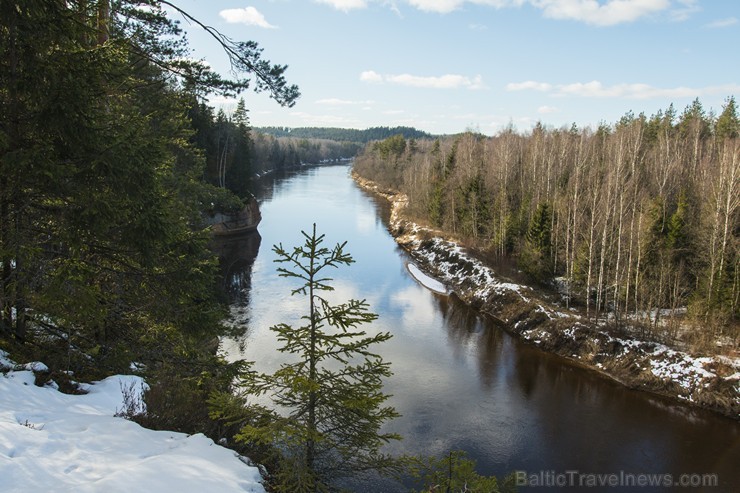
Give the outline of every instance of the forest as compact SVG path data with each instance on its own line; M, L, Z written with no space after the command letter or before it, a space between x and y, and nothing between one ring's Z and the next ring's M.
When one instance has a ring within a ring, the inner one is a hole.
M271 135L277 137L288 137L312 139L321 139L342 142L366 143L377 140L382 140L399 134L408 139L434 138L431 134L422 131L411 127L374 127L362 130L356 129L325 127L297 127L293 128L285 127L258 127L255 130L261 133Z
M194 132L191 142L204 153L206 164L204 175L205 182L230 191L240 197L248 196L252 181L270 172L306 165L327 163L350 159L357 155L368 141L380 140L399 134L409 138L432 138L430 134L408 127L377 127L364 130L332 128L251 127L245 101L241 97L233 111L228 113L222 108L216 110L204 101L192 100L188 113Z
M408 214L417 221L434 227L493 258L511 258L533 283L558 289L569 305L581 307L589 318L623 327L638 327L642 334L673 343L680 340L700 349L714 351L722 343L738 343L738 302L740 298L740 144L737 102L731 95L718 115L706 111L697 98L680 113L672 106L651 116L627 114L614 124L591 128L546 128L540 124L525 134L509 128L492 137L470 132L436 139L406 139L399 135L368 144L355 163L355 170L362 176L409 195Z
M235 42L208 31L220 43L238 75L228 80L211 71L205 63L188 58L187 42L177 22L168 17L165 6L189 18L171 2L36 1L2 3L0 31L0 327L0 335L64 361L68 370L90 366L86 360L93 356L96 371L113 370L135 358L151 361L171 361L171 355L192 349L219 330L223 311L215 299L216 262L208 246L210 235L203 223L206 210L240 208L246 181L236 170L228 184L215 178L213 170L223 159L208 146L211 133L200 129L219 128L217 118L207 124L196 117L207 94L234 96L248 89L265 92L280 105L292 106L300 92L283 77L286 67L269 63L255 42ZM243 113L235 115L233 125L243 133L228 149L248 145Z

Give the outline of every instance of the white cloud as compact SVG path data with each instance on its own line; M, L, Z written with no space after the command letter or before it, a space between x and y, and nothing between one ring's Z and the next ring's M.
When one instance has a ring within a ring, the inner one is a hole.
M715 94L731 94L740 91L740 84L731 84L698 88L685 87L665 88L660 88L641 83L624 83L607 86L598 81L593 81L584 83L580 82L560 85L554 85L547 83L531 81L507 84L506 89L512 91L534 90L548 93L557 97L573 96L578 97L613 99L617 98L626 99L679 98L689 98Z
M213 106L222 107L235 107L238 103L237 99L220 95L211 95L208 99L209 104Z
M717 20L706 25L705 27L710 28L723 28L735 25L740 21L735 17L728 17L730 18L721 19Z
M314 0L320 3L327 4L333 7L338 10L345 12L352 10L366 8L367 6L367 1L363 0Z
M486 88L480 75L470 78L466 76L455 74L447 74L440 76L418 76L409 74L385 75L381 75L374 71L365 71L360 76L361 81L377 83L383 82L405 86L422 88L443 89L450 89L465 88L473 90Z
M449 13L459 8L464 2L461 0L408 0L408 3L420 10L425 11L443 13Z
M317 100L316 104L332 106L338 106L361 105L367 105L374 104L374 101L368 101L370 100L362 101L358 101L344 100L337 98L328 98L326 99Z
M384 77L386 81L400 85L424 88L447 89L471 85L471 81L468 78L461 75L449 74L437 77L433 76L417 76L409 74L402 74L398 75L388 75Z
M671 5L669 0L609 0L603 3L596 0L529 0L532 5L543 10L545 16L555 19L574 20L600 26L614 25L627 22L632 22L642 17L660 12L668 9Z
M360 80L366 82L370 82L377 83L382 82L383 78L382 76L374 71L370 70L371 71L365 71L360 74Z
M240 9L228 9L220 11L219 14L227 23L239 23L251 26L255 26L268 29L274 29L276 26L271 25L257 9L251 6Z
M672 21L678 22L682 22L686 20L693 14L701 10L701 6L700 8L697 0L677 0L681 7L674 9L670 11L670 17Z
M514 83L510 83L506 85L506 91L534 90L544 92L550 91L552 87L551 84L533 81L523 81L525 82Z
M403 15L397 5L397 2L394 0L385 0L384 5L388 6L388 8L400 18L403 18Z
M476 75L471 82L472 82L468 87L469 89L476 90L483 89L487 88L487 87L483 81L482 76L480 75Z
M673 20L684 20L699 9L696 0L674 0L680 7L671 10L672 0L406 0L409 5L421 11L446 14L462 9L467 4L491 7L496 9L518 7L527 3L542 11L546 17L561 20L573 20L599 26L606 26L635 21L640 18L666 11ZM380 3L382 0L314 0L320 3L328 4L339 10L346 11L364 8L372 1ZM384 4L398 13L397 2L384 0Z
M304 112L291 112L289 115L302 121L303 121L306 126L333 126L347 128L359 128L363 125L362 121L356 118L337 115L329 115L315 114Z
M423 11L440 13L445 14L459 9L463 7L465 3L469 3L499 8L514 6L520 6L527 0L406 0L409 4L418 9Z
M555 107L551 106L543 105L545 106L540 106L536 111L540 114L549 114L559 112L559 109Z

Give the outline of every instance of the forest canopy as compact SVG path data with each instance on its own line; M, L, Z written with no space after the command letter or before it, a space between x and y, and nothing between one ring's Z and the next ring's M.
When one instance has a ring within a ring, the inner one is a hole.
M629 113L612 125L603 124L594 129L534 127L530 133L519 133L509 128L492 137L469 132L444 138L416 140L396 136L367 145L354 164L358 174L409 195L409 213L419 221L438 228L494 257L511 256L533 282L558 286L572 305L581 305L590 319L608 319L620 326L626 317L644 322L643 327L660 338L671 339L679 336L680 319L687 320L693 328L688 337L695 343L712 347L724 336L737 341L740 290L740 128L736 99L730 96L719 114L707 112L697 98L680 113L672 106L651 116ZM671 318L665 330L659 320L663 312L681 316Z

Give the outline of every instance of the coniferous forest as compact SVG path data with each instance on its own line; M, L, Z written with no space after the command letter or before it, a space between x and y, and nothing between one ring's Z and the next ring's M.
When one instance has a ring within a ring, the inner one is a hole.
M264 60L257 43L226 40L215 35L240 76L233 79L222 78L203 63L187 58L188 46L177 23L167 16L162 7L178 8L168 2L32 1L2 3L0 31L0 198L0 333L31 346L57 347L72 370L76 359L95 355L97 368L115 367L133 356L158 359L191 337L198 341L215 330L223 313L214 300L213 288L217 267L207 245L209 234L203 229L202 213L209 208L237 209L246 191L244 176L235 175L228 188L217 172L222 163L195 124L204 94L235 95L249 88L265 92L280 105L292 105L300 93L282 77L286 68ZM231 147L247 146L245 111L233 116L242 136Z
M491 138L471 132L433 140L408 140L399 135L368 145L356 162L355 171L390 188L398 188L409 196L408 212L418 221L434 226L495 258L512 258L533 283L555 285L572 305L580 306L591 319L639 326L641 331L662 340L675 342L679 337L698 348L711 349L725 337L737 342L740 292L740 157L738 108L734 97L729 97L718 116L705 110L698 99L679 113L672 106L651 116L628 114L612 125L603 124L596 129L535 127L531 132L522 133L510 128Z

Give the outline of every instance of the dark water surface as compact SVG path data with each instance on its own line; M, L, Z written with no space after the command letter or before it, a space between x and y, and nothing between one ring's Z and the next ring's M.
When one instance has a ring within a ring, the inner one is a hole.
M326 246L345 241L357 263L334 272L332 301L365 298L379 317L373 330L389 331L395 336L379 350L394 372L385 389L392 395L391 403L404 416L386 426L405 437L390 449L398 453L443 455L454 449L463 449L478 462L479 473L502 475L518 470L562 487L523 488L519 491L573 491L569 484L590 479L576 474L672 474L676 481L682 473L717 474L719 487L669 489L676 491L740 491L740 423L627 388L518 341L453 298L438 296L420 285L407 273L408 256L398 247L386 229L388 205L359 189L349 177L349 166L331 166L304 170L267 179L258 195L263 219L257 236L223 245L233 312L246 331L242 337L223 341L228 355L256 361L258 369L268 371L278 368L283 356L269 327L281 322L293 324L305 313L305 299L290 296L291 281L277 276L272 245L280 243L289 248L302 243L301 230L309 231L315 221L318 232L326 234ZM620 488L592 487L581 491L669 491L665 488L632 486ZM392 491L392 484L362 485L361 491Z

